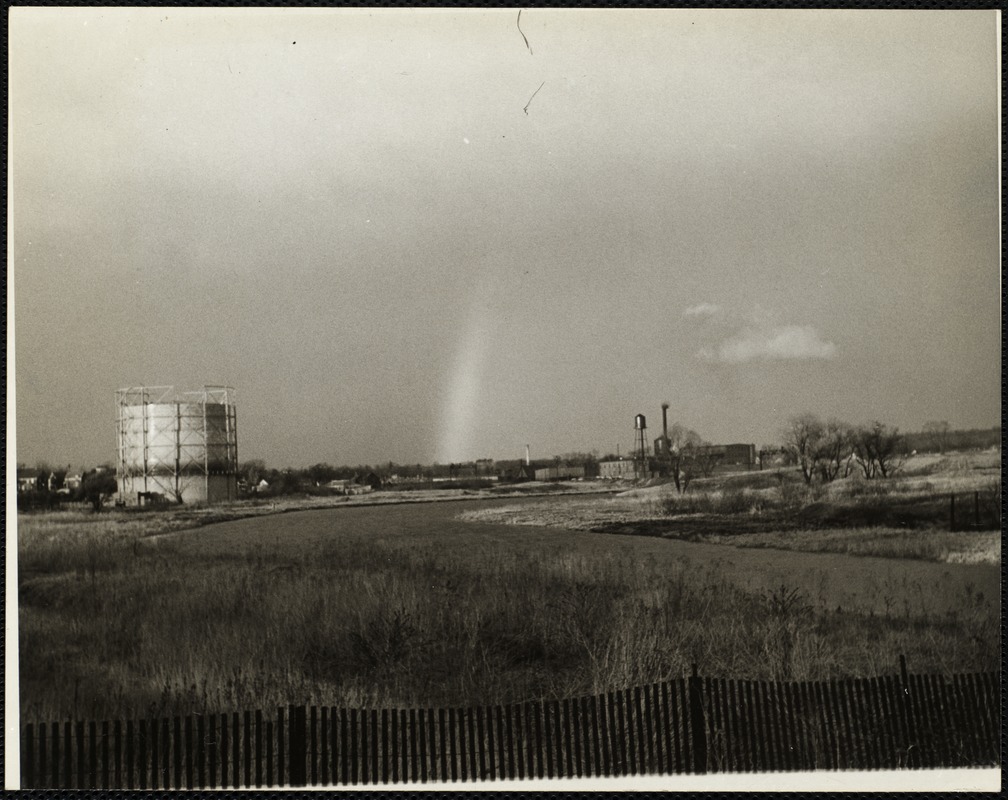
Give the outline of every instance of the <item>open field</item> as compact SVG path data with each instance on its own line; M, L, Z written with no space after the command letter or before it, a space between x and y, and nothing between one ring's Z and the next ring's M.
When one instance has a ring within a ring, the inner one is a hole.
M988 452L911 457L900 474L888 480L865 481L854 475L825 486L805 487L795 474L774 471L737 473L695 481L688 492L679 496L669 484L629 489L613 497L576 497L529 504L514 504L464 512L466 521L556 527L566 529L702 541L736 547L770 548L916 559L954 563L1000 564L1000 453ZM948 530L949 494L959 493L961 519L972 520L973 491L980 492L985 530Z
M103 514L56 520L59 514L19 516L20 687L22 718L102 717L259 707L298 702L338 705L445 705L567 696L681 676L697 661L706 674L750 678L815 678L892 672L901 652L917 672L993 670L1000 664L998 567L752 549L640 536L620 536L527 525L473 524L457 516L493 508L539 507L535 498L333 508L237 519L181 530L184 514Z
M108 508L97 516L89 510L70 509L53 512L33 512L19 515L19 543L30 542L30 548L19 547L19 565L30 569L34 560L60 559L64 554L67 568L80 567L79 553L101 550L102 545L95 542L131 541L221 522L310 510L461 501L477 498L532 497L613 493L613 487L596 483L567 483L552 484L532 483L510 484L484 489L384 490L380 492L356 495L289 495L272 498L248 499L215 506L169 506L158 508Z

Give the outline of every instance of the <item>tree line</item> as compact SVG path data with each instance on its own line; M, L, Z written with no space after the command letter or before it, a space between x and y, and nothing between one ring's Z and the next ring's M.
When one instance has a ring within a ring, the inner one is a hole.
M974 429L958 430L952 429L949 423L943 420L933 420L926 423L921 431L905 434L906 447L911 451L941 453L952 451L987 449L993 447L1000 447L1002 439L1002 429L998 427L983 429Z
M906 440L897 427L875 421L867 425L855 426L834 418L824 421L814 414L806 412L789 418L781 434L783 449L799 467L805 483L810 484L816 479L826 484L857 469L867 479L889 477L900 469L908 454Z

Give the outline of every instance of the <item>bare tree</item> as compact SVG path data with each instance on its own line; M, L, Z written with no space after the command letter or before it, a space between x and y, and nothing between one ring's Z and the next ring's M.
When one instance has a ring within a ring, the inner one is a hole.
M869 426L858 428L853 437L853 452L866 478L870 479L877 476L885 478L895 473L902 465L905 459L905 440L896 427L889 427L876 420Z
M668 437L669 441L668 456L670 473L678 492L684 492L699 470L698 453L703 441L696 432L676 423L670 427Z
M852 450L850 426L840 420L832 418L822 428L818 446L817 458L819 473L824 483L832 481L838 476Z
M720 460L713 447L708 442L701 442L695 449L695 453L694 458L697 469L705 478L710 477L714 469Z
M98 469L88 472L83 476L80 491L83 498L90 502L95 512L100 512L105 502L117 492L118 488L114 472L107 469Z
M799 465L806 484L810 484L813 478L817 473L820 460L822 458L821 449L825 428L820 419L813 414L807 412L790 418L781 433L784 448Z
M883 478L889 477L900 469L905 461L906 455L905 441L897 427L888 427L875 421L872 427L875 444L875 456L879 471Z

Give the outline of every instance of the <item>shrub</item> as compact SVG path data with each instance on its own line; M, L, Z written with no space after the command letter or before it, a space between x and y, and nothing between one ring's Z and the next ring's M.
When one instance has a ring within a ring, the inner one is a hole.
M788 479L783 473L778 473L778 491L781 509L788 512L796 512L808 505L815 502L827 492L826 488L820 484L813 483L807 484Z
M744 488L726 488L720 491L690 492L682 494L664 494L653 506L654 512L661 516L673 516L687 514L736 515L743 514L759 514L772 509L774 504L765 493Z

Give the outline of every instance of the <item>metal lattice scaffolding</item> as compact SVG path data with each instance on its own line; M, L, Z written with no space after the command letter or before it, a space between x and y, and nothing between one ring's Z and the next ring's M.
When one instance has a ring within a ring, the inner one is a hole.
M117 469L120 497L126 503L141 503L164 499L180 502L218 502L237 499L237 427L233 388L225 386L205 386L202 390L178 394L169 386L123 388L116 392L118 452Z

